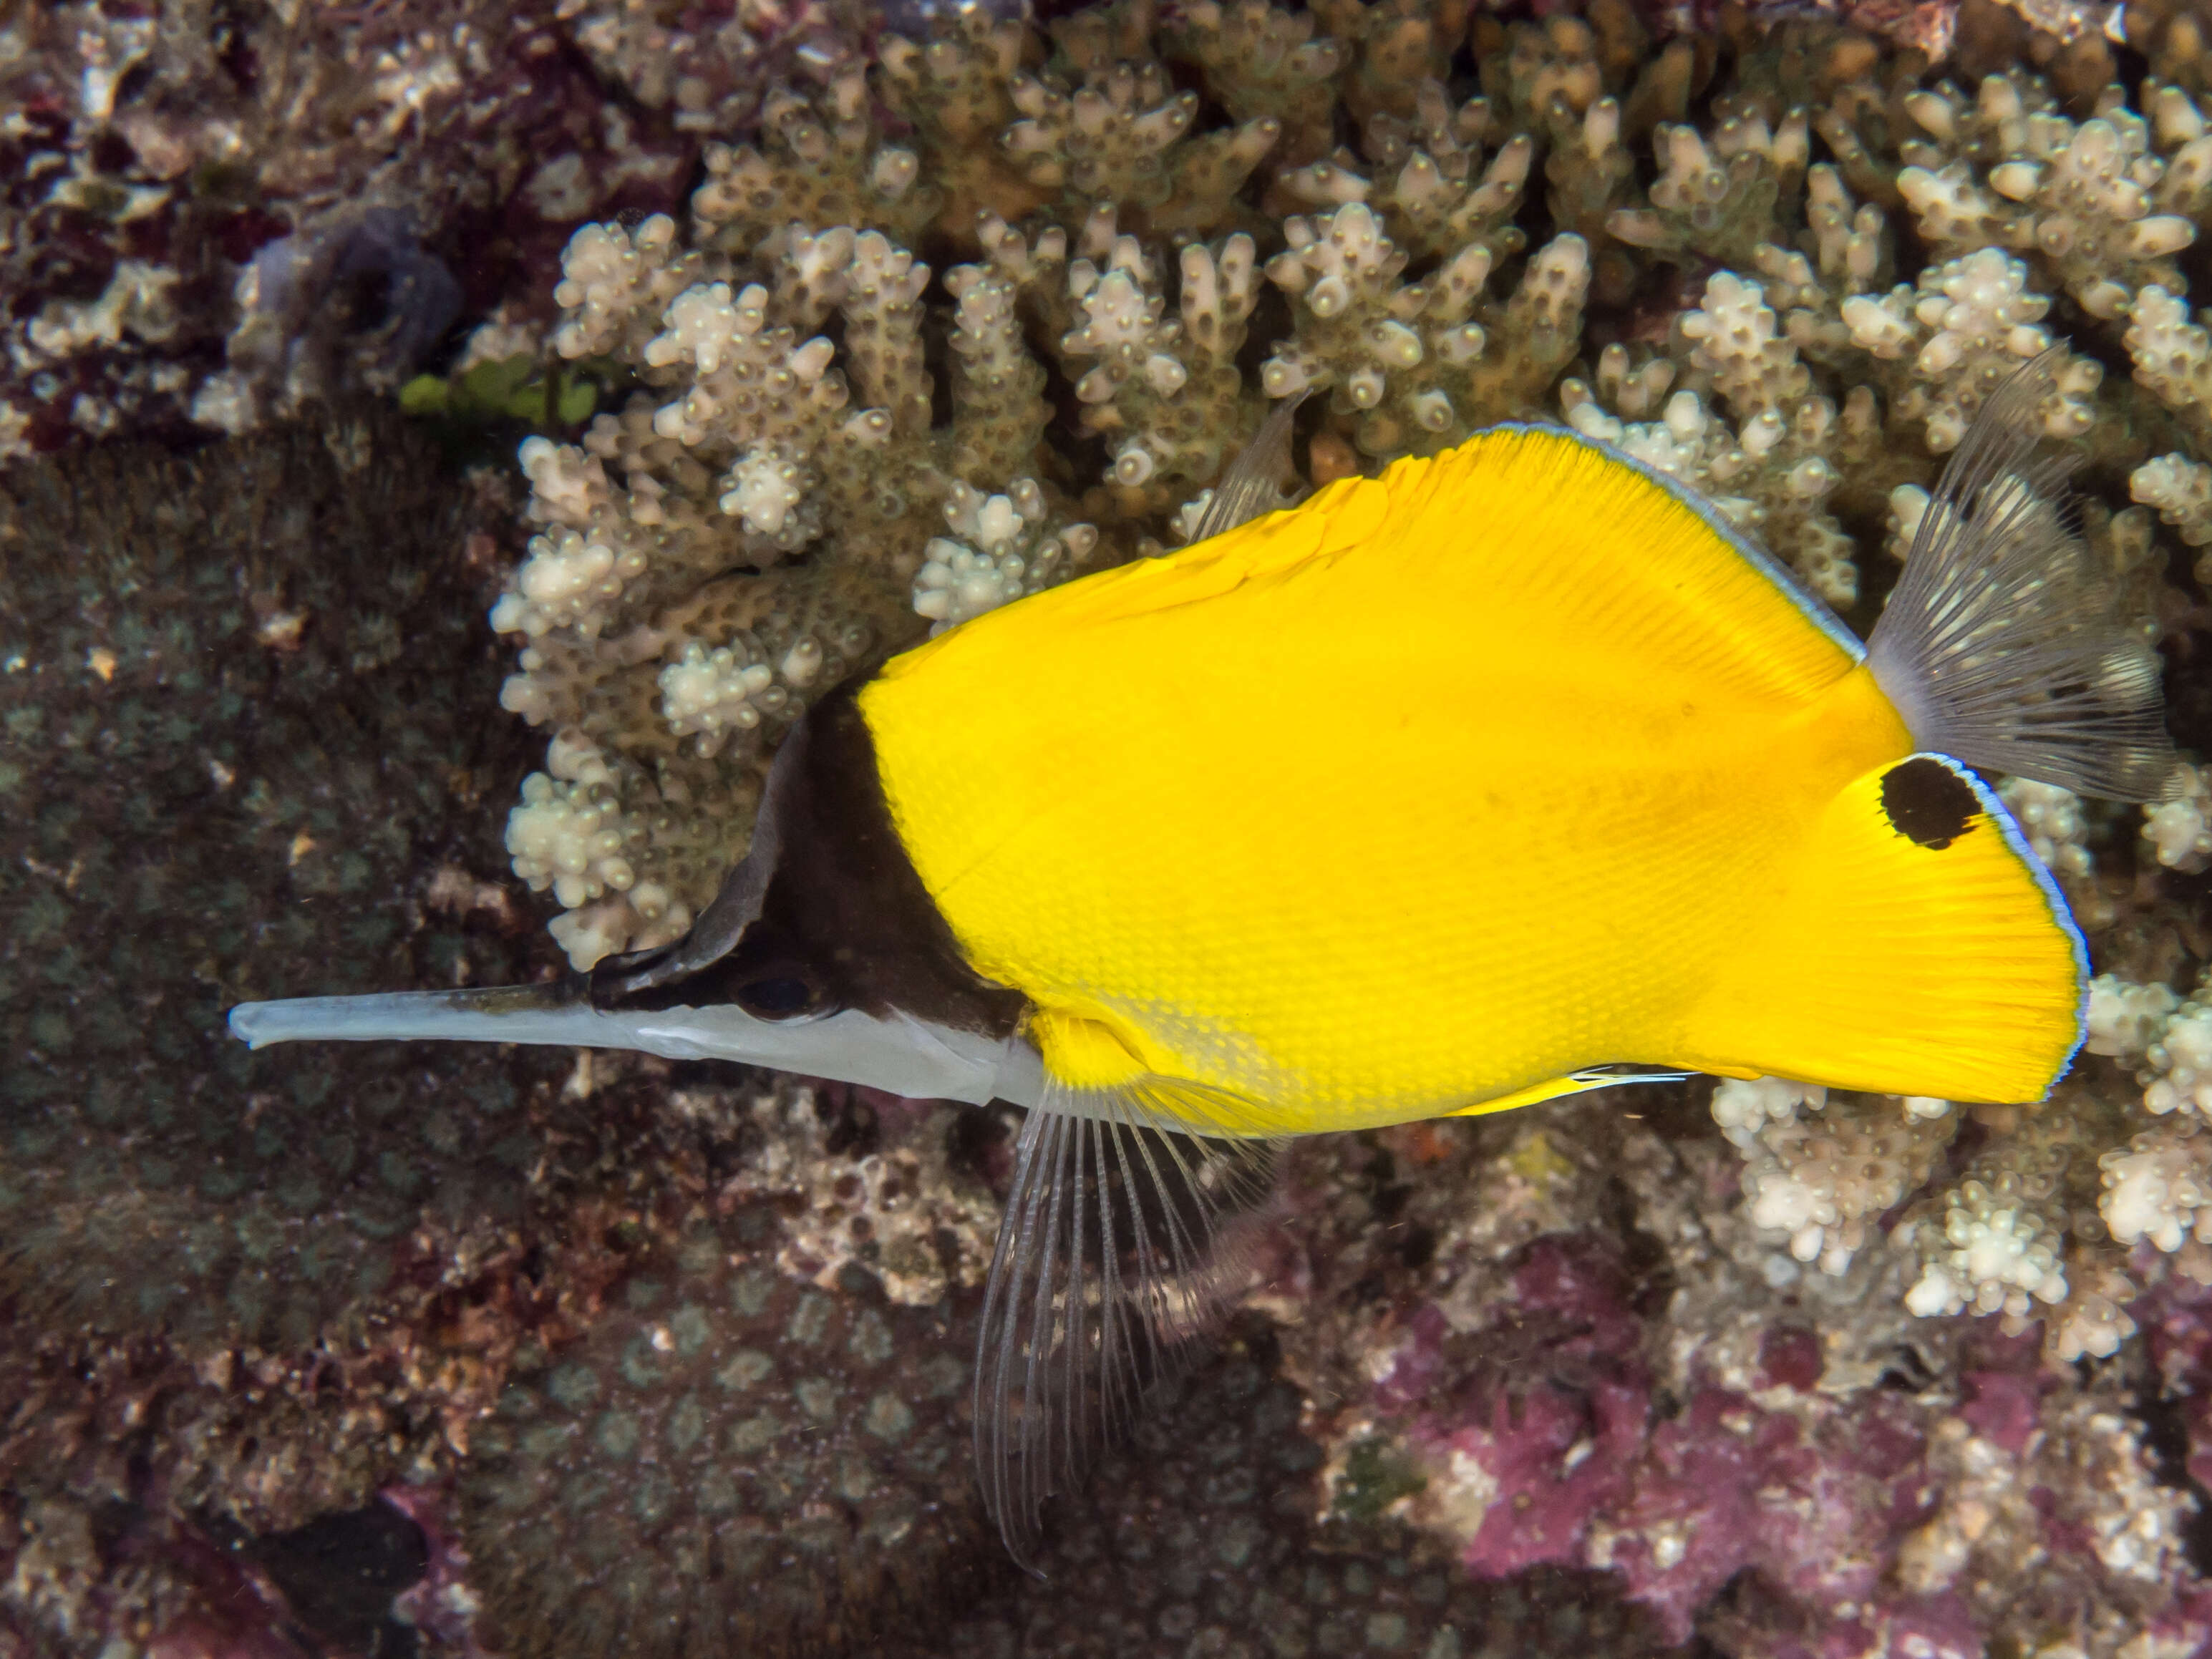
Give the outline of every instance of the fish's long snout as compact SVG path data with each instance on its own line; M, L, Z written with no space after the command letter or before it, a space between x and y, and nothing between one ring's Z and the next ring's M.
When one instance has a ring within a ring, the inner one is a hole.
M231 1033L256 1048L284 1042L452 1040L635 1050L678 1060L721 1060L860 1084L911 1097L1033 1104L1042 1091L1041 1060L1026 1038L996 1038L896 1013L882 1018L853 1009L809 1019L780 1022L758 1018L732 1006L610 1011L592 1006L588 978L573 975L545 984L476 989L323 997L238 1005L228 1017Z
M278 1042L301 1041L444 1040L582 1045L605 1039L588 999L587 981L574 976L543 984L428 992L376 994L242 1003L231 1010L227 1019L231 1033L256 1049Z

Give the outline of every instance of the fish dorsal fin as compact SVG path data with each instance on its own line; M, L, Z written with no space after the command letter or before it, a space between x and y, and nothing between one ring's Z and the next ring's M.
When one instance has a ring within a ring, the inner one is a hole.
M1295 496L1285 495L1279 482L1290 470L1295 414L1307 394L1303 390L1272 408L1253 438L1224 471L1188 537L1191 543L1205 540L1291 504Z
M1718 980L1689 1016L1680 1063L1698 1068L1808 1079L1855 1090L1997 1103L2037 1101L2064 1071L2080 1040L2087 980L2086 955L2063 901L2000 802L1970 771L1947 757L1926 753L1874 769L1853 781L1826 807L1795 863L1778 874L1774 890L1731 895L1745 927Z
M1216 676L1271 670L1310 643L1343 653L1366 641L1391 641L1391 665L1443 673L1472 659L1614 665L1644 684L1651 675L1769 711L1807 706L1863 655L1856 641L1767 556L1680 486L1610 448L1557 428L1504 425L1436 457L1401 459L1376 477L1340 478L1288 512L1272 513L1167 555L1109 569L986 614L890 662L861 699L879 741L897 749L906 718L939 750L946 742L939 702L968 710L960 741L987 748L1043 720L1041 702L1004 698L1002 687L1048 678L1097 675L1085 646L1112 650L1122 679L1188 678L1192 633L1203 627ZM1099 719L1121 720L1125 711L1102 708Z
M1034 1571L1043 1499L1075 1486L1099 1449L1130 1430L1146 1391L1180 1371L1194 1343L1214 1329L1247 1276L1256 1213L1273 1188L1276 1142L1197 1138L1170 1127L1194 1109L1209 1113L1202 1085L1146 1076L1107 1090L1048 1084L1043 1104L1030 1112L1016 1145L1013 1181L990 1269L974 1382L975 1451L986 1505L1015 1560Z

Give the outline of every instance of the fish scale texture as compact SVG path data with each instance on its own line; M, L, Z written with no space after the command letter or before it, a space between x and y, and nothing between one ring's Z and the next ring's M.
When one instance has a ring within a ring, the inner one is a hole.
M1050 1012L1039 1033L1055 1073L1074 1085L1113 1085L1113 1063L1236 1091L1278 1108L1269 1127L1289 1131L1389 1121L1494 1097L1592 1063L1666 1060L1698 1047L1698 996L1741 946L1739 909L1705 900L1787 888L1821 811L1851 778L1911 750L1901 722L1865 685L1848 644L1729 538L1646 476L1560 434L1507 430L1432 462L1410 461L1170 558L1106 573L988 617L894 662L862 696L895 817L923 878L971 959ZM1079 1043L1058 1034L1085 1020L1119 1042Z

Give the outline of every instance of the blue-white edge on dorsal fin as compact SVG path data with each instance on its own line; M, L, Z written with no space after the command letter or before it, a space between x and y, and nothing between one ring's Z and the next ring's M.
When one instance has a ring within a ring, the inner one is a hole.
M1485 428L1483 432L1529 433L1563 437L1620 463L1663 489L1694 514L1796 605L1821 632L1843 649L1854 665L1865 659L1866 646L1818 595L1806 588L1796 574L1741 532L1685 482L1649 465L1609 442L1589 437L1567 426L1548 422L1506 422Z
M1972 789L1984 811L2000 831L2008 846L2033 876L2055 921L2069 941L2080 989L2074 1043L2052 1081L2064 1077L2079 1054L2087 1036L2090 966L2086 941L2055 878L2033 850L2030 842L2002 799L1973 770L1953 757L1936 751L1923 751L1907 759L1925 758L1940 763Z

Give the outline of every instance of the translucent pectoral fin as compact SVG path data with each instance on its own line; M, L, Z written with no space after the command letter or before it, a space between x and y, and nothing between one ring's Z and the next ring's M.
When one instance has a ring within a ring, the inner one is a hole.
M2160 665L2124 584L2081 537L2063 486L2075 455L2046 442L2045 408L2056 400L2065 349L2055 346L2020 369L1990 398L1954 453L1923 516L1900 579L1869 641L1868 665L1923 749L2096 796L2134 801L2153 799L2175 762L2161 710Z
M1249 1275L1249 1244L1273 1183L1278 1146L1267 1140L1202 1139L1175 1131L1163 1112L1188 1099L1193 1085L1149 1080L1109 1091L1047 1088L1044 1106L1031 1111L1017 1144L1014 1180L992 1265L979 1342L974 1390L975 1452L985 1503L1015 1559L1033 1569L1043 1499L1076 1483L1100 1447L1129 1429L1146 1390L1180 1370L1194 1341L1213 1328Z

